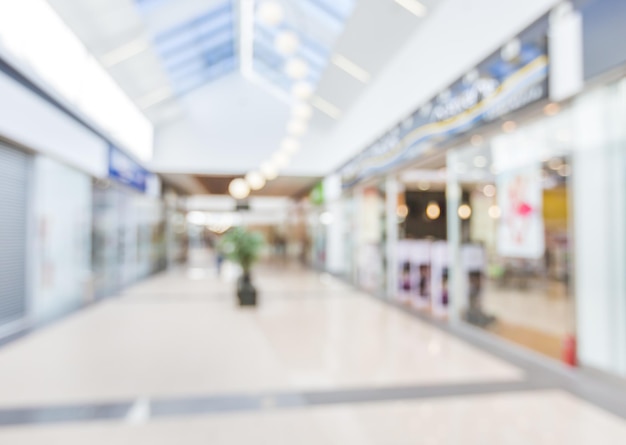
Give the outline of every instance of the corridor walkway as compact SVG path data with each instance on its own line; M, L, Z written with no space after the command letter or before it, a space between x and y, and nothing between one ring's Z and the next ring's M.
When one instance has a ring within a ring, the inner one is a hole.
M208 263L158 276L136 286L120 296L96 305L0 348L0 445L53 444L183 444L366 445L421 444L425 445L542 444L626 444L626 423L621 417L590 404L536 371L503 359L390 305L367 296L336 280L292 265L285 267L262 266L255 272L261 303L257 309L241 309L235 306L232 279L218 278Z

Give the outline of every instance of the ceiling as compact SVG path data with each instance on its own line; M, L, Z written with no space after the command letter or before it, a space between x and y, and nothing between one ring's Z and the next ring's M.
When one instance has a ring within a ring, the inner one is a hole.
M293 107L299 102L291 93L295 84L305 81L315 89L308 102L313 105L306 134L292 134L303 146L280 173L289 177L317 178L333 171L343 161L326 141L357 104L359 97L376 82L378 76L425 20L410 13L392 0L273 0L282 6L282 20L277 24L268 23L261 10L266 0L47 0L155 126L155 156L150 168L161 173L240 176L271 160L290 130ZM277 36L291 33L299 43L294 54L287 56L277 45ZM304 77L296 81L286 74L287 66L293 58L303 61L308 69ZM357 66L367 75L358 79L337 62L337 58ZM430 13L441 0L422 0Z

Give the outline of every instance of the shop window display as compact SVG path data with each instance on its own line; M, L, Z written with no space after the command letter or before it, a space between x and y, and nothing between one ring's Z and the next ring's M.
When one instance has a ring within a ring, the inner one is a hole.
M469 223L468 230L461 230L458 251L462 272L461 317L466 321L555 358L560 358L564 342L574 332L574 300L570 283L570 259L571 239L569 217L569 183L571 170L569 157L562 150L535 152L536 156L528 155L516 165L499 150L514 149L507 146L505 138L502 145L487 143L484 147L460 149L449 167L455 169L459 186L469 194L469 216L459 213L458 218L466 216ZM508 165L498 161L505 158Z

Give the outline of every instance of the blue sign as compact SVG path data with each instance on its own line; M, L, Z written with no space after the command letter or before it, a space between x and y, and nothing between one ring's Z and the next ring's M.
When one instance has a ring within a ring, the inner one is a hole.
M377 174L381 174L419 157L428 149L447 142L480 126L489 123L538 100L548 97L547 19L542 19L496 53L492 55L443 92L424 105L340 169L344 189L350 187L362 180Z
M121 150L110 144L109 153L109 177L114 179L123 184L145 193L147 186L147 179L150 173L138 163Z

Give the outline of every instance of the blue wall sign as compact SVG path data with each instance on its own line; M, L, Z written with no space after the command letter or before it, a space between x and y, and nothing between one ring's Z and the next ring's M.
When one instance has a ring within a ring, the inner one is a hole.
M384 173L423 154L427 149L449 141L480 126L491 122L548 96L547 17L529 28L501 50L493 54L445 91L424 105L340 169L343 187L348 188L371 176Z
M147 183L147 179L150 173L138 163L122 151L111 144L109 150L109 177L114 179L123 184L138 190L142 192L146 192Z

